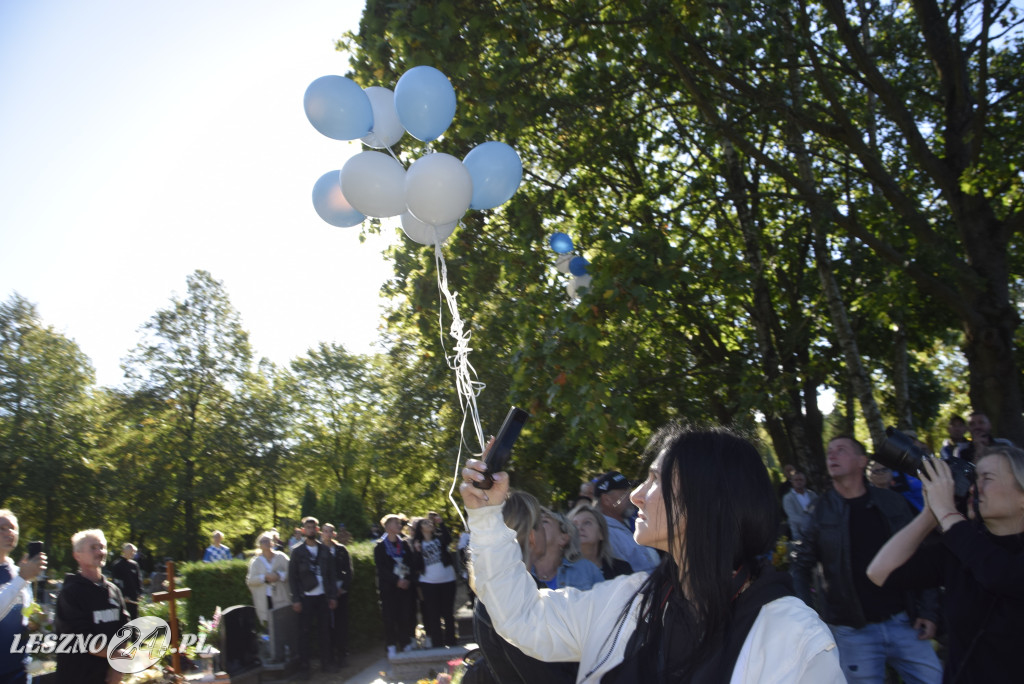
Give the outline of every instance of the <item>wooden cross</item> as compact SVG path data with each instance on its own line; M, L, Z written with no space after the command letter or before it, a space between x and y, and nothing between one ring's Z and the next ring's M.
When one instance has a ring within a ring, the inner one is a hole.
M176 600L180 598L188 598L191 594L191 588L175 589L174 561L168 560L166 564L168 591L154 592L151 597L154 602L169 602L169 607L171 638L172 667L174 674L181 675L180 656L178 650L180 642L180 636L178 630L178 625L176 605Z

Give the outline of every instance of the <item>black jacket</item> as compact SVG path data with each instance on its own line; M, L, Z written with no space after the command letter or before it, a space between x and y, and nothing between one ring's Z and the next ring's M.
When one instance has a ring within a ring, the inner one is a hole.
M113 563L110 569L111 580L120 588L123 596L126 600L137 601L141 593L142 588L138 564L134 561L120 557L117 561Z
M315 589L317 585L317 577L313 569L313 564L311 555L306 544L302 543L292 549L289 561L288 578L292 602L297 603L301 602L304 593ZM318 554L315 562L320 571L320 576L323 580L324 592L328 599L334 599L337 595L336 576L334 558L322 543L317 539Z
M350 592L353 575L353 567L350 555L346 547L340 543L332 541L331 544L334 550L333 556L335 569L335 580L341 582L341 589L346 592Z
M395 573L396 564L385 545L390 543L385 536L375 544L374 551L374 557L377 575L378 590L382 595L397 591L399 578ZM417 577L414 554L411 544L407 538L399 536L397 544L401 547L400 554L407 571L406 578L414 585ZM392 550L396 545L392 543Z
M860 628L867 624L852 576L849 521L850 509L847 501L832 488L821 495L809 510L804 539L794 543L794 562L792 570L796 594L811 607L815 607L809 592L812 570L819 561L822 565L824 584L824 602L818 606L826 623ZM868 506L878 508L888 527L886 533L889 538L913 519L915 513L906 500L897 493L867 485L869 500ZM923 618L939 623L938 594L934 589L918 592L904 592L904 608L912 618Z

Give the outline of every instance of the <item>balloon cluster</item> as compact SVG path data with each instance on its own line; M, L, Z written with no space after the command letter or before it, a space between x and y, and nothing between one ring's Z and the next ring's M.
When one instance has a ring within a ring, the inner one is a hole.
M338 227L356 226L368 217L382 218L400 216L403 230L412 241L427 245L445 241L468 209L484 210L496 207L511 199L522 179L522 163L516 151L507 144L490 140L475 147L461 160L449 154L433 153L420 157L406 169L390 149L406 133L427 144L443 134L455 118L456 95L446 75L431 66L416 66L404 73L393 90L376 86L363 89L352 80L339 76L324 76L310 83L304 97L304 109L311 124L323 135L338 140L360 140L373 150L362 151L349 159L341 169L325 173L313 187L313 206L324 221Z
M576 297L582 289L590 288L592 277L588 271L589 263L586 259L573 253L574 247L572 239L566 234L562 232L555 232L550 236L549 243L553 251L558 254L555 265L558 271L574 276L566 286L567 290L571 297Z

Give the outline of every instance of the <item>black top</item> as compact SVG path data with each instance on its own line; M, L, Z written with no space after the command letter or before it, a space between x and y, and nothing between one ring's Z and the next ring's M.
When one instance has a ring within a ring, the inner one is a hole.
M123 597L127 600L136 601L140 595L142 587L140 578L139 567L135 561L120 557L116 562L112 564L110 572L112 580L121 590Z
M982 525L964 521L951 526L942 536L941 543L923 544L910 560L890 575L885 587L928 587L945 586L944 609L949 637L944 682L979 683L1013 681L1021 676L1021 651L1024 644L1024 535L994 536Z
M603 560L600 568L605 580L610 580L618 576L632 574L633 570L630 564L624 560L617 558L613 558L610 564Z
M880 510L874 506L870 506L869 494L847 500L850 510L850 561L854 586L860 602L867 623L883 622L904 609L902 592L891 587L879 587L870 581L866 573L868 565L890 536L888 526Z
M121 593L115 585L105 579L98 583L75 573L66 575L63 587L57 599L54 630L58 634L107 635L106 645L122 626L129 621ZM109 668L107 658L86 653L69 653L57 655L57 681L61 684L104 684Z

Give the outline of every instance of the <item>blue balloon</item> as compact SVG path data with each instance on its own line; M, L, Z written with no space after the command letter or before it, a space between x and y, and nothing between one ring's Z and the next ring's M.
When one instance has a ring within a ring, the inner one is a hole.
M326 222L337 227L350 227L362 223L366 217L357 210L353 208L343 194L340 181L340 169L326 173L320 177L314 186L312 196L314 208L319 216Z
M427 66L416 66L404 73L396 85L394 92L395 106L399 120L404 128L414 137L424 142L430 142L443 134L453 120L456 107L456 98L454 89L446 76L437 69Z
M572 239L566 234L562 232L555 232L550 238L549 242L552 249L557 253L562 254L567 253L572 251L574 247Z
M331 75L318 78L309 85L304 96L304 107L307 118L317 131L326 136L338 140L355 140L367 135L373 126L373 116L372 107L368 96L354 81L340 76Z
M485 210L499 206L510 199L520 184L522 176L522 164L518 154L512 147L504 143L493 141L488 141L472 149L463 161L471 176L473 184L473 190L470 209Z
M572 259L569 264L570 273L575 276L583 276L587 274L589 262L585 258L578 256Z

